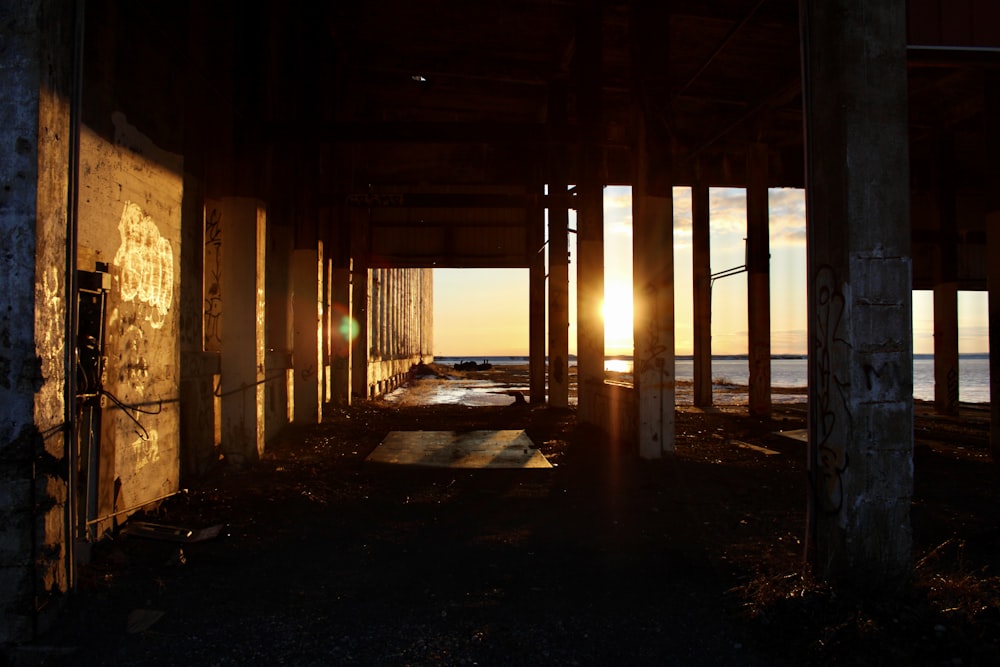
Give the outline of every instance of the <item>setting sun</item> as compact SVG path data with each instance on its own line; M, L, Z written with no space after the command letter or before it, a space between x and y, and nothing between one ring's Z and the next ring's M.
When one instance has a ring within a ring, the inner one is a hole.
M631 354L633 347L633 314L632 291L631 285L614 284L608 283L605 289L605 299L602 308L602 314L605 324L605 349L610 354Z

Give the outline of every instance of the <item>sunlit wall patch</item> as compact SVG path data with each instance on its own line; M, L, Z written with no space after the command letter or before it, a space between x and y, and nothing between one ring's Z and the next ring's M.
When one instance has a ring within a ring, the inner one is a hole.
M162 237L156 223L136 204L126 200L120 220L119 229L122 241L114 261L121 271L120 287L122 300L130 302L138 300L153 309L148 319L153 329L162 327L172 302L173 294L173 252L170 242Z

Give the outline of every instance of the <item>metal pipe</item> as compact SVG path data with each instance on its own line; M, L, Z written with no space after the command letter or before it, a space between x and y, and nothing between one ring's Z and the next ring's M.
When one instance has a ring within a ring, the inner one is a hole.
M137 510L148 505L174 496L180 494L186 494L189 489L183 488L170 493L162 495L158 497L146 500L140 504L111 513L105 515L92 520L87 521L85 525L89 526L110 519L116 516Z
M64 390L65 451L68 469L67 476L67 500L65 528L66 579L69 591L76 590L75 554L77 495L76 483L78 461L76 407L76 375L75 360L77 347L76 336L78 322L77 245L79 188L79 169L82 101L83 93L83 66L85 27L85 0L76 0L73 9L73 56L69 121L67 201L66 262L66 282L67 302L64 368L65 377Z

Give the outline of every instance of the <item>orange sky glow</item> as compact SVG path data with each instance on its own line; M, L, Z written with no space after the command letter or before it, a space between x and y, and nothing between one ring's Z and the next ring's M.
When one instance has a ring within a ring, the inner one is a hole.
M458 357L523 356L528 354L528 270L436 269L434 277L434 355ZM775 189L770 191L771 309L772 354L806 354L806 262L804 196L803 190ZM631 271L632 224L630 187L608 187L605 191L605 350L608 355L632 354ZM674 231L676 354L691 355L693 330L690 189L674 188L675 227ZM711 268L713 273L743 265L746 230L745 191L736 188L711 190ZM713 287L712 354L739 355L747 353L747 322L746 273L717 280ZM959 296L960 353L988 353L987 293L961 292ZM933 304L931 292L914 292L913 309L914 353L933 353ZM575 235L570 234L570 350L576 352ZM571 211L570 228L575 228L575 217Z

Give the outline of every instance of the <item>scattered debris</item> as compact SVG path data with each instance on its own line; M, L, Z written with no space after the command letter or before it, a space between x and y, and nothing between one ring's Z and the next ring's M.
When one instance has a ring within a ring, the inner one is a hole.
M781 452L762 447L738 440L732 438L729 443L736 445L741 448L758 452L767 456L777 455L781 453Z
M135 609L129 613L127 621L127 632L130 634L137 634L148 630L165 615L165 612L160 610L140 609Z
M492 370L492 364L484 360L481 364L474 361L465 361L454 364L454 369L461 371L475 371Z
M122 528L121 533L134 537L186 543L194 543L216 538L223 528L222 524L215 525L200 529L192 529L184 527L165 525L148 522L139 521L130 522Z

